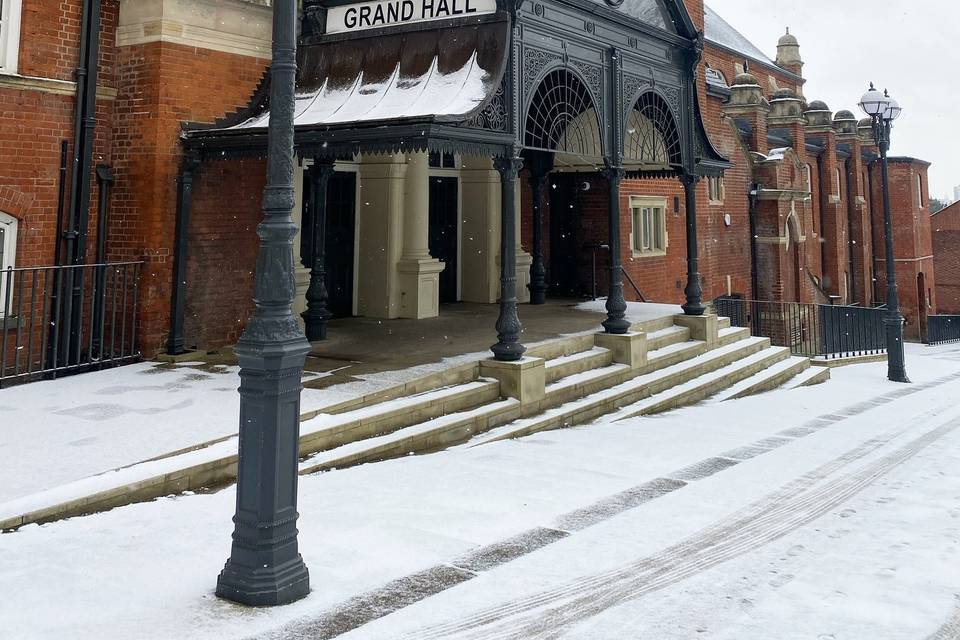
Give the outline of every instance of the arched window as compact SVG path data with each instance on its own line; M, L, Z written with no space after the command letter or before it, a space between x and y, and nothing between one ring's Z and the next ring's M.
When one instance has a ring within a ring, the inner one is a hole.
M810 164L806 164L804 167L805 171L805 186L808 191L812 192L812 172Z
M919 208L923 208L924 204L922 175L918 173L917 178L918 200L918 204Z
M841 171L838 167L835 172L835 193L837 197L842 199Z
M0 212L0 318L8 314L9 302L7 292L13 287L12 274L7 270L14 266L16 249L17 233L17 220L7 214Z
M591 96L585 85L575 74L565 69L557 69L546 75L539 85L532 99L527 113L524 137L525 147L532 149L550 151L595 162L603 158L603 145L599 118Z
M0 71L10 74L16 73L17 68L20 34L20 17L22 0L0 0Z

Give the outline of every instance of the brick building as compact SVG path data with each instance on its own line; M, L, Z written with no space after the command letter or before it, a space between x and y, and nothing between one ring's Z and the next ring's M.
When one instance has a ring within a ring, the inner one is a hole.
M937 276L935 287L936 308L938 313L954 315L960 315L960 202L955 202L931 216L931 231L934 267Z
M211 348L235 342L249 311L264 172L262 157L208 159L196 172L196 158L184 151L182 127L239 121L239 115L252 115L269 60L270 1L230 0L4 0L0 60L0 225L4 268L109 261L144 261L133 298L122 303L133 311L130 339L149 357L165 349L178 307L182 323L181 346ZM705 300L726 294L758 299L868 305L883 302L882 224L875 151L867 128L848 111L831 112L825 103L805 98L799 41L785 34L772 60L699 0L686 0L690 20L705 33L705 50L697 73L698 109L711 143L731 164L722 178L703 179L697 187L700 263ZM338 314L388 318L435 316L441 302L498 300L498 229L490 214L499 201L499 181L488 159L444 153L360 155L338 160L331 190L337 201L339 243L351 249L337 258L343 266L331 294L331 308ZM626 179L621 189L622 247L628 298L680 303L684 296L686 241L684 189L675 178ZM553 295L584 295L592 289L592 258L606 264L607 185L595 168L570 163L553 168L542 199L546 277ZM898 158L891 166L900 286L909 334L915 336L937 296L930 241L925 162ZM405 175L429 176L428 199L455 212L436 224L452 225L455 242L419 257L406 250L403 210L412 202ZM521 293L530 279L533 192L522 179L519 244L516 248ZM309 197L309 161L298 166L298 220ZM97 33L96 63L78 77L92 30ZM398 225L372 225L365 211L396 211ZM310 280L305 255L296 280L303 295ZM178 241L187 245L179 279L173 272ZM103 243L95 244L100 216L110 214ZM178 203L191 202L192 216L178 221ZM78 134L93 124L91 146ZM92 322L81 306L79 325ZM60 169L64 142L69 162ZM5 316L15 316L10 295ZM596 287L605 293L603 269Z

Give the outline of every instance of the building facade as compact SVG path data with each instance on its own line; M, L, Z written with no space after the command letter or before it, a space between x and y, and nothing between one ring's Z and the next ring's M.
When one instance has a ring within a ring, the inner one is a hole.
M763 300L869 305L883 303L885 271L878 166L869 128L851 114L805 97L801 48L796 36L785 34L772 60L699 0L686 0L682 17L668 2L650 1L643 21L627 15L617 27L617 8L600 5L602 20L585 20L576 13L582 2L532 3L517 20L545 43L516 65L541 65L524 103L544 106L559 91L571 113L559 135L531 130L515 196L517 292L521 304L543 294L565 298L607 293L611 202L604 106L611 63L596 47L600 31L620 28L625 61L655 59L652 42L681 48L683 20L705 35L689 114L705 131L705 142L689 141L700 158L715 150L725 161L684 189L671 153L688 143L684 127L672 138L669 122L685 111L683 76L657 69L634 74L662 103L635 104L624 122L624 154L635 144L636 163L618 181L624 292L628 299L680 303L686 299L688 191L695 193L699 265L704 301L723 295ZM67 0L5 0L0 71L0 146L0 232L3 266L27 267L105 261L143 262L134 298L124 303L133 310L133 340L147 357L169 349L214 348L236 342L250 311L265 165L261 152L208 153L202 130L235 127L262 114L271 14L268 0ZM492 155L479 147L377 148L372 139L358 153L339 153L326 168L301 144L295 219L303 224L323 192L326 311L336 316L425 318L458 301L495 303L500 296L501 178ZM908 336L918 336L938 294L931 250L925 163L904 157L890 163L898 272ZM494 86L469 115L494 133L513 107ZM316 251L309 233L297 237L299 311L306 311ZM538 25L555 19L571 34L555 49ZM444 46L443 31L421 31L420 50ZM480 58L494 47L485 40L474 47L478 66L501 64ZM559 147L537 142L537 135L563 138ZM551 86L549 77L575 78L584 88L578 92L568 79ZM101 216L108 220L102 244L95 243ZM94 31L96 64L77 74L91 54ZM338 117L325 112L317 122L328 127ZM535 106L521 114L516 117L536 119ZM10 293L5 317L15 316ZM308 108L322 113L322 99ZM862 89L851 79L851 96Z

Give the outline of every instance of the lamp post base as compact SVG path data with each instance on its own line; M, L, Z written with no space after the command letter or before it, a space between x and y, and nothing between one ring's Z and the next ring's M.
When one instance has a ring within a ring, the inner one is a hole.
M899 315L898 317L885 320L885 324L888 358L888 379L893 382L904 383L910 383L905 368L905 361L902 330L903 322Z
M310 590L308 570L299 555L284 565L268 567L249 567L236 564L232 559L228 560L218 579L216 590L217 596L237 603L255 607L283 605L299 600L308 595Z

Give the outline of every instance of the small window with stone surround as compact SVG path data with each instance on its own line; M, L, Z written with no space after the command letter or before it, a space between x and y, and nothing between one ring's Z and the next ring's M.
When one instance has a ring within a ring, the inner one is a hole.
M638 257L664 255L667 247L667 236L665 224L666 199L657 197L637 196L630 196L630 204L632 223L631 243L633 256Z

